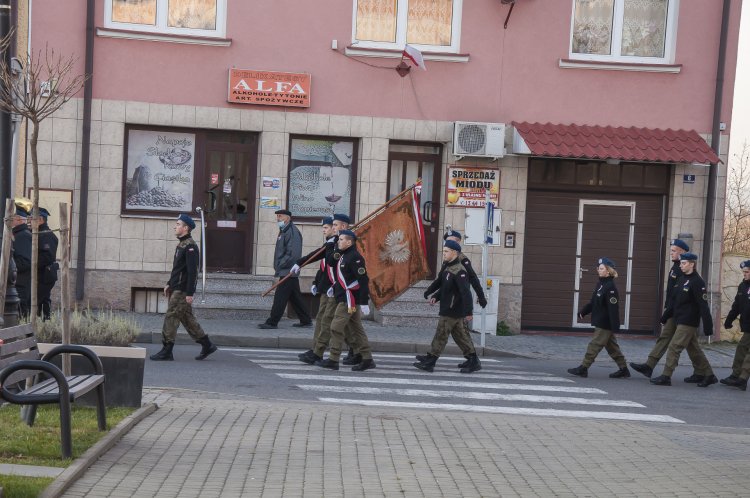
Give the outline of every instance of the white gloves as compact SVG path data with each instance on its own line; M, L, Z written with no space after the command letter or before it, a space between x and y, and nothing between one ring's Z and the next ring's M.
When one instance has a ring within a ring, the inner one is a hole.
M317 286L313 284L311 287L311 294L314 296L316 296L318 292L317 291Z
M300 266L296 264L290 269L290 273L295 274L299 274L300 272Z
M370 314L370 310L369 305L361 305L360 308L362 314L364 315L368 315Z
M333 287L330 287L326 293L328 297L334 297L334 294Z

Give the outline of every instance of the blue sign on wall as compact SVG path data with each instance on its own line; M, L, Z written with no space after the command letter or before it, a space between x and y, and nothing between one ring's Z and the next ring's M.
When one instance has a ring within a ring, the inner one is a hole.
M694 184L696 179L696 175L692 174L684 174L683 177L683 183L690 184Z

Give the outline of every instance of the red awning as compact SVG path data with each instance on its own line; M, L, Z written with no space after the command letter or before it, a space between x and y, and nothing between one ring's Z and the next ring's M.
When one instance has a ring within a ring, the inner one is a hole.
M667 130L631 127L622 127L546 124L539 123L513 122L514 126L530 151L530 155L550 157L580 158L605 160L614 159L625 161L673 163L697 163L701 164L718 163L720 159L701 136L694 130Z

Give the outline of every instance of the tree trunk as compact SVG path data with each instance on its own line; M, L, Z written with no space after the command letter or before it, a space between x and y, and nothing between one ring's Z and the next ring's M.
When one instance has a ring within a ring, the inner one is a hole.
M33 185L32 232L31 277L31 299L30 320L35 329L37 320L38 296L38 250L39 242L38 238L39 232L39 181L38 158L37 147L39 132L39 121L32 119L33 128L30 143L30 149L32 161Z
M70 310L70 294L69 290L70 270L70 247L68 211L67 203L59 202L60 226L60 243L62 247L61 268L61 306L62 328L62 344L71 344ZM71 368L70 355L64 353L63 358L63 371L66 376L71 374Z

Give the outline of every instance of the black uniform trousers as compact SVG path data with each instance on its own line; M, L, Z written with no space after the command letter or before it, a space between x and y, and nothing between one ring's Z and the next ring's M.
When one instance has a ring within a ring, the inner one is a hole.
M266 321L267 324L276 326L281 319L286 308L288 302L291 304L301 323L308 324L313 321L305 307L305 304L302 298L298 278L292 277L283 282L276 288L270 317Z
M51 293L55 283L47 284L39 282L38 285L38 305L37 316L42 316L44 321L49 320L51 313Z

